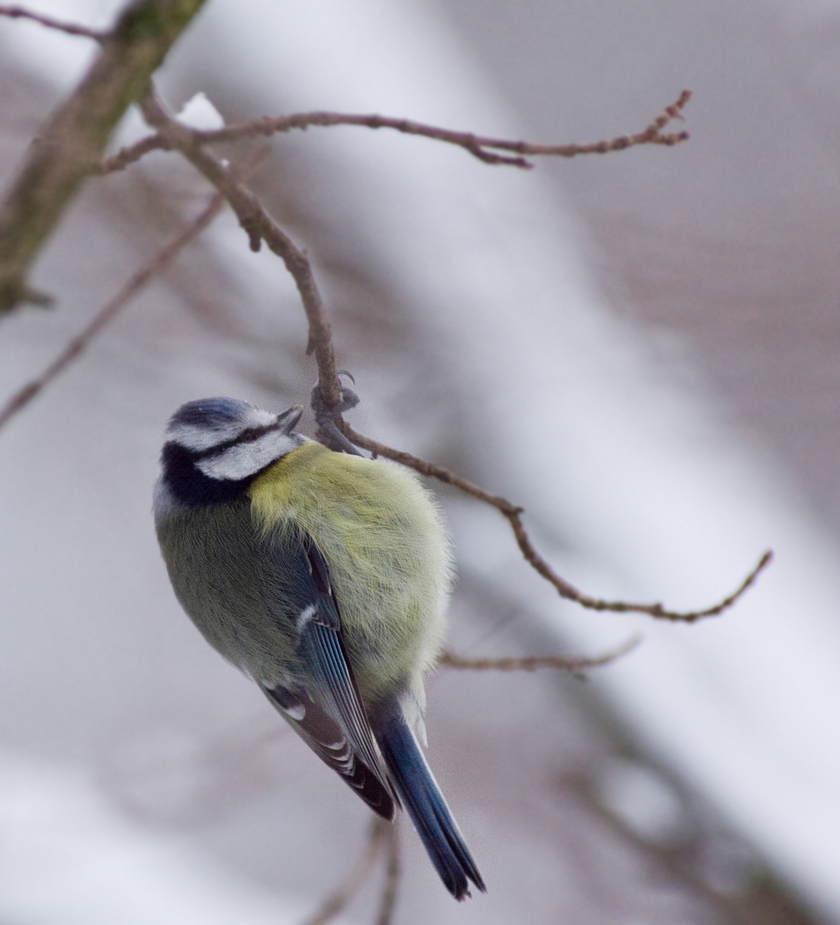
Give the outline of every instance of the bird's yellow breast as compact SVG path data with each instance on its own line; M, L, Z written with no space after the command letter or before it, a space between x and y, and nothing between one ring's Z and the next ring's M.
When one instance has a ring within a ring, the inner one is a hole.
M252 513L258 528L266 534L296 530L309 535L326 559L341 618L344 638L364 699L375 699L377 692L397 683L411 684L414 676L434 663L444 631L444 609L451 579L451 552L435 501L410 471L391 463L332 452L314 441L307 441L257 477L250 489Z

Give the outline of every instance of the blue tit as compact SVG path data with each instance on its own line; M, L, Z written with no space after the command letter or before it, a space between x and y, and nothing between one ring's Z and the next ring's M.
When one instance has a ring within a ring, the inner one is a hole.
M208 642L256 683L303 740L377 813L390 821L401 804L407 810L445 887L459 900L469 895L469 881L484 892L482 879L415 737L425 740L423 675L436 661L445 627L444 613L452 577L451 553L438 509L413 473L395 464L334 452L294 431L303 411L297 406L277 415L238 400L215 398L185 403L169 421L153 503L157 534L176 597Z

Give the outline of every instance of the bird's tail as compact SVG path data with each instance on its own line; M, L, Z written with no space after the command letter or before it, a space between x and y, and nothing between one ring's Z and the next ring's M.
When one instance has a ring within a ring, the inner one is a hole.
M402 802L423 842L431 860L445 885L456 899L461 900L469 895L469 879L481 892L485 891L485 885L454 819L414 736L401 714L387 720L377 731L376 737L391 778Z

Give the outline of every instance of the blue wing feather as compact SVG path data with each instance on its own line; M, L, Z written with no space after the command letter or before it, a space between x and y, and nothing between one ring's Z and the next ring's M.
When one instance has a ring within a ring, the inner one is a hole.
M301 639L301 652L305 654L315 680L319 704L339 725L359 758L379 777L380 781L389 793L393 792L378 755L371 728L357 690L349 663L345 655L338 632L317 622L316 616L303 631Z
M383 765L341 639L341 622L324 558L307 536L272 545L272 556L277 562L270 574L264 576L266 601L277 600L271 589L278 575L294 575L294 605L300 609L298 613L281 615L285 622L293 624L297 635L297 654L302 660L306 685L300 688L260 682L261 687L272 703L318 755L334 770L379 814L392 819L397 798Z

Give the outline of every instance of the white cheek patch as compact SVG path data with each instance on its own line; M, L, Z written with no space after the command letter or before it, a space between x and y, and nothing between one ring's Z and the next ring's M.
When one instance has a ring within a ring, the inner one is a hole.
M238 481L253 475L300 445L301 438L274 430L264 434L256 440L232 445L220 453L194 462L200 472L209 478L222 481ZM219 441L215 440L213 445Z

